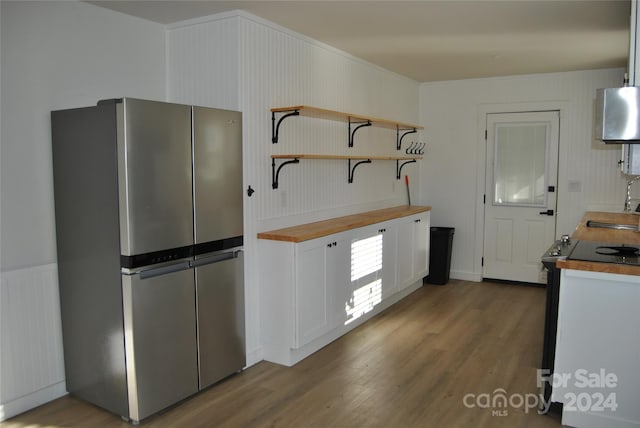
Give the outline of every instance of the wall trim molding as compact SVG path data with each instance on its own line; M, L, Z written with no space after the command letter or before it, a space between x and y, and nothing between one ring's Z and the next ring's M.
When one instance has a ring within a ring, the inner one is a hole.
M482 282L482 273L472 272L457 270L452 270L450 273L450 278L454 279L461 280L476 282Z
M12 417L67 394L62 359L62 349L57 280L57 262L40 265L9 270L1 272L0 298L2 335L0 346L0 389L0 420ZM42 334L50 335L44 342ZM28 317L31 322L25 322Z
M264 360L264 349L261 345L260 347L254 349L246 353L246 367L244 368L248 368Z
M6 276L18 274L25 271L34 271L38 272L38 271L42 272L49 271L53 269L57 271L57 262L50 262L52 263L47 263L30 266L26 266L18 267L10 269L2 270L0 272L3 278Z
M39 406L48 402L64 396L68 394L66 390L66 383L62 381L29 394L6 403L0 404L0 421L3 421Z

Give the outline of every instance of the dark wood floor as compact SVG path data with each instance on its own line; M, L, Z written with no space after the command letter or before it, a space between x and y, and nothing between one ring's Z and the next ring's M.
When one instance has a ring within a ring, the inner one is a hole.
M536 383L536 369L540 364L544 307L544 289L486 282L479 283L451 280L447 286L426 285L391 308L291 368L263 362L141 423L146 427L560 427L558 418L540 415L535 408L525 410L518 397L539 393ZM131 427L118 417L68 395L1 424L1 428L46 427ZM500 393L499 388L512 402L507 407L481 408L482 400Z

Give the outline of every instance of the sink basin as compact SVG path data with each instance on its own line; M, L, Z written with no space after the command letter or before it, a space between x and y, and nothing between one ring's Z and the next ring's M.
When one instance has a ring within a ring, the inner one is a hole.
M609 223L590 220L586 222L586 227L605 228L619 230L629 230L638 231L639 229L638 225L626 224Z

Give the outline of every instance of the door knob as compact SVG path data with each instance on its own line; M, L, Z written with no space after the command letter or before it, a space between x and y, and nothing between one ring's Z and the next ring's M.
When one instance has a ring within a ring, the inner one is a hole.
M539 212L540 215L544 215L553 216L554 214L554 210L550 209L548 210Z

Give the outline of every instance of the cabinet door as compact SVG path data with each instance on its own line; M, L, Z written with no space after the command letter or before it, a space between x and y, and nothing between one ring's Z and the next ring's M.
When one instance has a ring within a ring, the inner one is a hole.
M325 245L326 253L326 277L330 310L330 327L334 328L346 323L348 316L347 310L351 295L350 268L350 260L349 256L350 248L350 244L349 233L333 235Z
M347 314L346 324L351 323L372 310L382 301L383 261L384 237L383 228L379 224L359 229L352 234L350 241L350 252L349 256L350 270L350 294L348 304L346 308Z
M330 328L330 313L329 305L330 295L327 285L327 239L315 239L297 245L296 252L297 260L296 264L295 299L294 347L300 347L327 332Z
M398 233L398 229L395 223L391 222L380 223L378 231L382 236L382 271L381 275L382 283L382 298L384 299L398 291L396 279L397 277L397 265L396 267Z
M555 357L554 380L565 379L553 385L552 400L565 403L563 422L568 426L640 426L640 409L637 402L640 392L640 342L638 338L638 326L640 322L640 290L637 276L562 269L561 274L557 342ZM574 411L566 411L568 406Z
M414 273L413 275L415 280L425 277L428 273L429 248L430 244L430 213L421 214L418 218L414 220L414 232L415 230L414 241L415 246L414 255Z
M349 277L349 252L350 242L348 232L317 239L298 244L296 250L295 321L294 347L301 347L346 322L348 315L348 307L351 297L351 291Z
M415 259L414 252L415 245L414 240L414 217L409 217L398 220L397 251L397 285L399 290L401 290L412 283Z
M428 262L430 241L429 237L430 233L430 213L426 212L421 214L403 218L398 221L397 264L397 282L399 289L403 289L419 280L428 273Z

